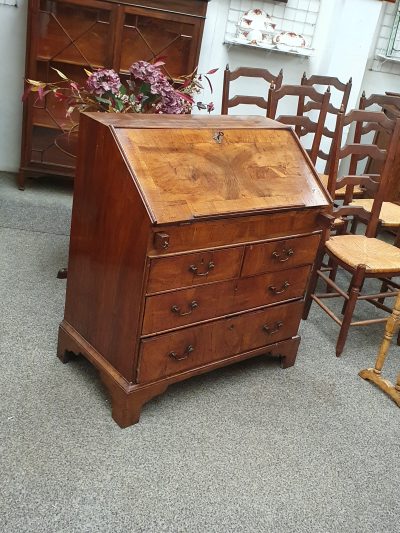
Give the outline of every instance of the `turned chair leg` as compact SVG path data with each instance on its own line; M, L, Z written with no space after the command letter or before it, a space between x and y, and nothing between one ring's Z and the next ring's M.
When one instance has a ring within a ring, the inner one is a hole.
M330 257L328 263L328 267L332 269L329 273L329 278L333 281L335 281L337 273L338 268L338 264L336 263L332 257ZM334 292L334 289L328 283L326 286L326 290L329 294L329 292Z
M346 307L347 307L349 301L345 300L342 307L341 314L343 314L344 315L346 311ZM364 284L365 279L363 279L359 287L359 292L361 292ZM353 286L351 281L348 293L350 297L350 292Z
M365 278L365 265L359 265L353 276L350 287L349 293L349 299L346 303L345 310L336 346L336 355L338 358L342 354L349 330L353 314L361 288Z

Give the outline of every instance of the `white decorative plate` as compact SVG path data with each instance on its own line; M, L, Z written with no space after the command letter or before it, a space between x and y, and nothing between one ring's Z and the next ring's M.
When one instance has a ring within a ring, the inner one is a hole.
M283 32L273 37L273 43L277 45L282 45L290 47L307 47L307 43L305 39L302 35L292 32Z
M264 32L273 32L275 28L275 24L272 23L272 18L266 12L261 9L254 9L246 12L241 16L239 20L238 27L242 30L254 30Z

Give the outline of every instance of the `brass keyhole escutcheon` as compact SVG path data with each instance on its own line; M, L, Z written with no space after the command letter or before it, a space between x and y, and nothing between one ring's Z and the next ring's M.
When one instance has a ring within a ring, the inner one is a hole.
M219 132L214 133L213 138L213 140L219 144L221 144L223 140L224 134L222 131L217 131Z

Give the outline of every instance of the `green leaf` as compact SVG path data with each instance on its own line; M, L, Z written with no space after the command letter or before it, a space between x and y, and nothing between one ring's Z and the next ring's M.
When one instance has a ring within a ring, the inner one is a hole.
M124 105L122 101L118 99L115 99L115 103L116 107L119 112L122 112L124 108Z
M140 93L148 95L152 93L150 92L151 88L151 85L147 83L142 83L142 84L139 89L139 91Z
M95 97L98 102L101 103L108 105L110 104L110 101L107 99L96 96L97 97Z

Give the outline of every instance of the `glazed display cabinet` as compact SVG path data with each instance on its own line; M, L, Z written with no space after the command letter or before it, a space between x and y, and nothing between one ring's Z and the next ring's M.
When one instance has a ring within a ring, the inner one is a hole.
M128 75L129 65L138 60L152 61L155 57L166 56L165 73L172 78L191 73L197 66L208 0L129 0L125 2L90 0L29 0L25 78L50 82L60 80L54 68L76 81L83 82L86 78L85 69L112 68L122 75ZM77 129L71 129L78 120L77 114L67 119L64 103L57 102L51 93L41 102L37 100L37 94L31 94L24 105L24 113L20 171L18 177L18 188L24 189L26 176L53 175L73 177L75 172Z

